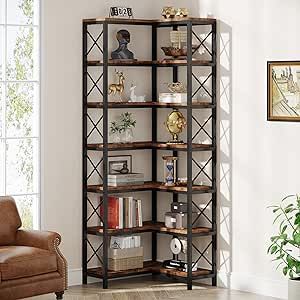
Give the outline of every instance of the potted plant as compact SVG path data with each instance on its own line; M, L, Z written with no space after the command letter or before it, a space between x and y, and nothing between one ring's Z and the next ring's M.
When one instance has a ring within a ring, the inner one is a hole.
M116 120L117 121L112 121L110 124L110 131L114 138L114 142L119 143L129 143L133 141L133 130L132 130L135 126L137 121L132 118L132 113L126 112L120 115Z
M289 195L283 199L279 205L271 206L275 215L273 224L279 224L279 231L277 235L271 237L271 243L267 252L276 257L272 260L279 262L277 269L282 267L282 271L285 276L289 276L289 285L288 290L289 300L300 300L300 196L296 195Z

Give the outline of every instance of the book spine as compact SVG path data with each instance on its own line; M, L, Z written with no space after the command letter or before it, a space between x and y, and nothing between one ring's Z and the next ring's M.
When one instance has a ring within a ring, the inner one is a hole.
M119 229L119 203L118 198L114 197L108 197L107 202L108 200L108 224L107 224L109 229ZM104 204L102 204L100 208L100 215L103 220L104 218Z
M141 227L143 226L143 222L142 219L143 221L142 210L142 202L140 199L137 201L138 207L138 226Z
M119 197L119 229L123 229L124 228L123 225L123 198L121 197Z

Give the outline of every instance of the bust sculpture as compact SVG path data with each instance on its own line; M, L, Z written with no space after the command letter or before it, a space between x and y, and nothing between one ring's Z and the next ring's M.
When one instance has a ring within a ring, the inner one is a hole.
M128 43L130 43L130 33L126 30L123 29L123 30L118 31L116 37L119 43L119 47L114 51L111 54L112 59L129 59L133 60L134 59L134 55L127 47Z

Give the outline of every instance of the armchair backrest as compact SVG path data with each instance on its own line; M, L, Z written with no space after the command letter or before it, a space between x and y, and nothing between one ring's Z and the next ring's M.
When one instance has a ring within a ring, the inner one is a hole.
M22 223L14 200L12 197L8 197L4 196L6 197L0 197L0 246L13 245L14 241L15 242L17 230L21 227Z

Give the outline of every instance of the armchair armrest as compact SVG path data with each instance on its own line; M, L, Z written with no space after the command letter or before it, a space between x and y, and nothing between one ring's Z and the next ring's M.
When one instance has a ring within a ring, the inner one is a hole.
M58 267L58 271L64 280L64 289L67 289L68 284L67 279L68 281L67 270L67 262L66 260L60 251L58 247L61 242L61 237L58 233L46 231L22 230L18 230L16 237L16 246L26 246L33 247L46 250L56 254Z
M50 251L51 252L56 252L56 248L58 247L61 242L61 237L58 233L45 231L23 230L19 230L17 231L16 240L16 245L21 246L27 246L34 247Z

